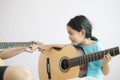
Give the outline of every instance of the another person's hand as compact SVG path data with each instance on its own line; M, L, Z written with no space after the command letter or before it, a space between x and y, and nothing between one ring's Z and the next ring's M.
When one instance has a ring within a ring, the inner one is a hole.
M32 42L36 43L31 46L26 48L25 51L31 53L32 53L37 50L40 45L42 45L42 43L37 41L32 41Z

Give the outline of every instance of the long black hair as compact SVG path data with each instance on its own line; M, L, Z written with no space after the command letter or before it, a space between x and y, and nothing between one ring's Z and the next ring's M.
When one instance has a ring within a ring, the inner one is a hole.
M84 29L86 33L85 37L87 38L91 38L91 39L96 41L98 39L92 36L92 27L90 21L83 15L78 15L80 16L76 16L70 20L67 24L67 26L68 26L75 30L79 32L82 30L80 29Z

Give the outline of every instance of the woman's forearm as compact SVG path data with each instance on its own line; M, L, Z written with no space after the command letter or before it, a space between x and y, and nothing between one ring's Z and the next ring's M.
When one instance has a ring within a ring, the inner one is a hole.
M107 64L103 64L103 66L102 70L104 75L108 75L108 74L110 70L109 65Z
M103 67L102 71L103 69L103 74L105 75L109 75L108 74L110 70L109 63L110 62L112 58L109 52L108 54L104 55L103 62Z
M49 44L49 46L53 47L62 48L66 46L67 45L69 44Z

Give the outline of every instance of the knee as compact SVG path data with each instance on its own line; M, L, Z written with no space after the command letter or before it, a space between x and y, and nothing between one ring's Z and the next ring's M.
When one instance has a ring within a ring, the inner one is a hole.
M25 67L23 68L22 68L18 70L20 75L21 75L21 77L25 78L22 80L33 80L29 78L33 78L32 77L31 71L27 68Z
M5 72L4 76L4 80L9 80L7 79L12 80L32 80L32 76L31 72L28 68L24 67L8 67L8 68Z

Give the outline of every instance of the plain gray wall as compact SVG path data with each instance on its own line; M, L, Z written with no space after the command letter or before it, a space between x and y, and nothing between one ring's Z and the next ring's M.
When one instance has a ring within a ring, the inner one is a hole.
M0 0L0 37L5 41L14 41L12 42L19 41L28 41L35 40L40 41L47 44L52 43L69 43L68 35L66 31L66 25L70 18L74 17L74 16L82 14L88 17L88 19L92 22L93 28L93 35L97 37L103 44L105 49L113 47L118 46L120 45L119 29L120 25L120 1L118 0ZM34 80L39 80L38 75L38 58L40 54L41 53L37 51L32 54L24 53L7 60L5 60L5 64L8 65L16 65L27 66L31 69L33 74ZM120 69L119 71L120 65L120 56L115 56L110 63L110 66L111 70L109 75L105 76L104 80L116 80L120 79L119 72L120 74Z

